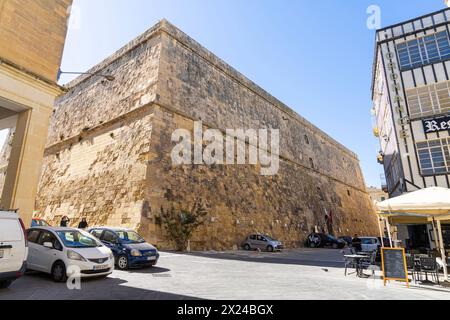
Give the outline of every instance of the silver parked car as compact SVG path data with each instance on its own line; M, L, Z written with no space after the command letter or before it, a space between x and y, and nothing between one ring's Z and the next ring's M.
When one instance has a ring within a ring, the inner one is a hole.
M284 247L282 243L281 242L271 238L271 237L264 235L257 234L253 234L248 237L244 243L243 246L245 250L259 250L271 252L278 251L284 249Z

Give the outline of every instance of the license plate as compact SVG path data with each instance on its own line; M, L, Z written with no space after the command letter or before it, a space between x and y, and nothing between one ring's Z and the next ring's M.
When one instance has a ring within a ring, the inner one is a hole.
M150 261L155 261L156 259L156 257L148 257L147 260Z
M0 258L3 258L4 254L4 251L2 250L0 250Z
M93 266L95 267L93 268L95 271L108 269L110 267L107 265L101 265L97 266Z

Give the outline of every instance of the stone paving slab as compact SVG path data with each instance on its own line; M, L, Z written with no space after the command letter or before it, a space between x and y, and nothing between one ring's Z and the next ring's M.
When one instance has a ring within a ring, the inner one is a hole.
M360 279L353 275L345 278L341 255L338 250L319 250L299 249L276 254L249 252L218 252L184 254L162 253L158 267L125 272L116 271L106 279L95 279L82 282L82 290L69 291L64 284L55 284L45 275L32 273L15 282L10 289L0 291L0 300L9 299L67 299L82 300L104 299L175 300L199 299L252 300L298 300L303 299L332 300L367 300L371 299L398 300L410 299L431 300L450 300L450 290L437 286L427 287L414 285L409 289L402 283L391 282L387 287L383 286L378 274L377 280L369 279Z

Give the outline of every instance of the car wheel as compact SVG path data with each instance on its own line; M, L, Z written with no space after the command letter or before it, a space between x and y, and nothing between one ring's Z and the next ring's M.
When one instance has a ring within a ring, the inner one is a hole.
M120 255L118 259L117 260L117 265L120 270L127 270L128 268L128 260L127 256L123 255L121 257Z
M10 280L6 280L4 281L0 281L0 289L5 289L9 287L12 283L12 281Z
M51 273L52 279L56 282L65 282L67 279L66 268L63 262L56 262L53 267Z
M244 248L246 251L250 251L251 249L250 245L249 244L245 244Z
M274 252L274 247L270 245L267 247L267 251L270 252Z

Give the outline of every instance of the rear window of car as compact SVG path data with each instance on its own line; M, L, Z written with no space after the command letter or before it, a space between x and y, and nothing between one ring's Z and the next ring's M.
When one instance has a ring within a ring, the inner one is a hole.
M27 238L28 236L28 241L32 243L37 243L38 238L40 234L40 231L38 230L32 230L28 231L28 233Z
M90 231L90 233L94 236L99 239L101 237L103 230L95 230L97 229Z
M113 232L109 231L105 231L102 236L101 240L109 243L113 243L117 241L118 239L118 238Z
M0 242L17 242L23 240L22 229L19 221L15 219L0 219Z
M363 238L362 240L362 244L368 245L372 244L376 244L377 242L377 240L372 238Z
M34 219L32 222L32 227L44 227L49 226L47 222L43 220Z

